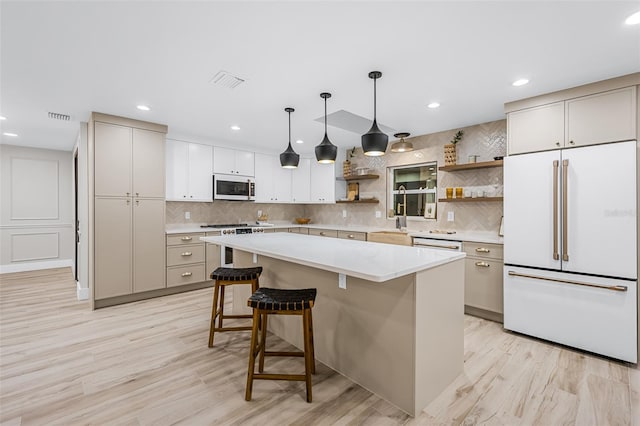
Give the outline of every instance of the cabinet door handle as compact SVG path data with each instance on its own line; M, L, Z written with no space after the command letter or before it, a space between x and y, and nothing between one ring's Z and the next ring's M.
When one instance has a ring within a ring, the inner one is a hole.
M139 193L137 191L136 193L136 197L139 197Z
M479 253L490 253L490 249L481 247L477 248L474 250Z
M182 255L180 256L191 256L192 254L192 252L184 252L180 254Z
M127 197L130 196L130 192L126 192L126 195Z
M576 143L572 140L571 139L569 143L572 145L573 145Z
M556 142L556 146L560 146L560 142Z
M180 275L183 277L187 277L192 276L192 272L185 272Z
M183 241L191 241L192 239L193 238L189 236L185 236L180 239Z
M490 267L490 264L482 261L478 262L476 262L475 265L479 267Z

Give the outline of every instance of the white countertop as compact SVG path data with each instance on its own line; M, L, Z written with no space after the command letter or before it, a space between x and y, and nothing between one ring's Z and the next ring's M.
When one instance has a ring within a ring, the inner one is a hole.
M469 231L459 231L454 234L447 234L431 233L428 231L412 230L408 229L408 234L413 237L421 237L446 240L486 243L503 244L503 237L497 235L497 232ZM265 226L265 229L300 228L298 227L321 229L327 229L351 232L359 232L394 231L394 228L383 228L359 225L323 224L314 224L300 225L292 223L276 223L271 226ZM166 227L166 234L188 233L211 232L219 230L215 228L203 228L198 224L168 224Z
M200 237L203 241L295 263L376 282L380 282L435 267L465 257L465 253L444 251L423 248L312 236L293 233L267 233L269 234Z

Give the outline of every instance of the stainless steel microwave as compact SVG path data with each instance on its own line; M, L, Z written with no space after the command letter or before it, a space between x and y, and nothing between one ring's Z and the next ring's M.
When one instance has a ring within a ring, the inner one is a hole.
M213 196L214 200L252 201L255 200L255 183L252 177L232 175L226 175L221 174L217 175L213 175Z

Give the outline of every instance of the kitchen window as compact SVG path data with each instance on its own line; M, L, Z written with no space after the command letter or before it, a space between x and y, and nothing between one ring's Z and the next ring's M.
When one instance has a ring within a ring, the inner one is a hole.
M436 219L436 213L437 205L436 201L437 187L437 162L406 166L388 167L388 177L387 181L389 185L387 192L388 218L405 215L410 218L415 218L419 217L427 219Z

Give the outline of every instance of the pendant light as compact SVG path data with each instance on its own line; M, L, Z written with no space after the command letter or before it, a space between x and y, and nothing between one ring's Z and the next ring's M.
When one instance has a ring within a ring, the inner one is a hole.
M411 142L405 142L404 138L410 136L410 133L397 133L393 136L400 139L400 141L392 144L391 149L392 152L404 152L413 151L413 146Z
M325 132L324 137L321 143L315 147L315 152L316 158L319 163L334 163L337 155L337 146L333 145L330 141L327 135L327 99L331 97L331 93L320 93L320 97L325 100Z
M373 71L368 74L369 78L374 79L374 117L371 129L361 137L361 142L364 153L367 156L379 156L384 155L388 144L388 136L378 128L376 117L376 80L382 76L382 73L378 71Z
M283 168L297 168L299 163L300 156L294 151L291 145L291 112L295 112L294 108L287 107L285 110L289 115L289 141L287 149L282 153L280 155L280 163Z

